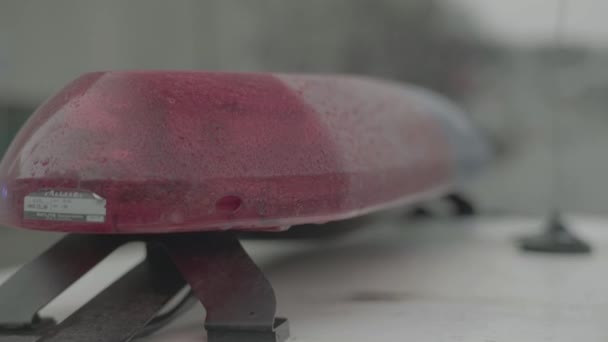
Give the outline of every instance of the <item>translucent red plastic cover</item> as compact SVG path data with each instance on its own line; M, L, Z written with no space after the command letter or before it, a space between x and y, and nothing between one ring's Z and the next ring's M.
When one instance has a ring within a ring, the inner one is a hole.
M350 217L447 189L465 169L466 173L483 163L484 146L464 118L441 99L417 88L356 77L190 72L102 72L86 74L71 83L37 110L16 137L0 165L0 224L43 230L101 233L153 233L200 230L245 229L277 229L300 223L317 223Z

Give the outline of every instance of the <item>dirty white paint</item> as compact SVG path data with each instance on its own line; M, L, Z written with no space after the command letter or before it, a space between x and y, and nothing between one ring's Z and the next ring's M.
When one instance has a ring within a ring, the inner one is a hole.
M367 229L333 242L249 242L246 247L265 270L276 289L280 314L290 318L293 341L320 342L349 341L455 341L478 342L501 341L577 341L596 342L608 340L605 318L608 314L608 275L604 272L608 259L608 221L586 217L572 220L576 229L595 244L595 254L589 257L554 257L522 254L513 246L513 237L536 230L540 223L534 220L511 218L484 218L469 222L443 222L414 225L394 220L376 223ZM95 274L68 292L45 313L70 312L100 282L106 284L106 279L141 256L141 249L122 250ZM202 329L203 312L200 306L147 341L200 341L204 333Z

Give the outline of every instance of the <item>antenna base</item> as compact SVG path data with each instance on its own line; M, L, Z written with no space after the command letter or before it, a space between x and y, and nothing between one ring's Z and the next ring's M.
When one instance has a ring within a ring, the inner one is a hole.
M520 247L523 251L528 252L548 253L557 254L590 254L593 248L586 242L575 235L566 224L558 212L550 217L544 232L538 235L524 237L519 240Z

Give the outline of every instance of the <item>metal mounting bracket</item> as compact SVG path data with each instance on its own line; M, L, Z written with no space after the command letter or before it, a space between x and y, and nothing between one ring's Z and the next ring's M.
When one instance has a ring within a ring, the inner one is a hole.
M192 295L202 303L208 313L205 323L209 342L281 342L289 338L288 320L275 318L276 304L274 292L270 284L242 247L236 236L229 232L214 233L204 233L134 236L68 235L31 262L25 265L0 286L0 342L51 342L60 341L97 342L117 342L128 341L158 329L168 323L172 317L162 317L158 314L189 285ZM147 255L145 259L60 323L38 317L38 312L121 245L141 240L147 244ZM171 314L181 310L169 310Z

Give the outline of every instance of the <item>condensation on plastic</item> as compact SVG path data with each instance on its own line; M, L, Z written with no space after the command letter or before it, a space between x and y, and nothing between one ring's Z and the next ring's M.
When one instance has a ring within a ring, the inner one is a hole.
M459 163L471 160L458 156L469 149L458 142L481 145L471 129L458 129L456 122L467 122L457 111L445 109L416 88L401 86L393 83L353 77L191 72L102 72L86 74L71 83L37 110L16 137L0 165L0 224L42 230L99 233L145 233L237 229L281 229L295 224L318 223L355 216L373 210L411 201L422 196L443 191L452 185ZM105 221L100 223L66 222L23 219L24 196L43 189L91 191L107 200Z

